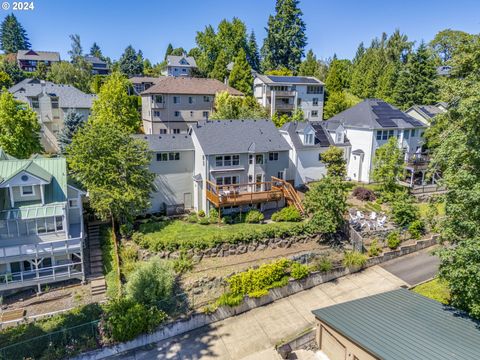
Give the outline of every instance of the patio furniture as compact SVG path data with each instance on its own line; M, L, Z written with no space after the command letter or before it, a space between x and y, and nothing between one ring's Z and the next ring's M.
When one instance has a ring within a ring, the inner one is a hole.
M382 218L378 219L377 220L377 226L381 228L384 228L385 222L386 224L387 217L384 215Z
M364 219L364 214L362 212L358 211L356 213L357 219Z

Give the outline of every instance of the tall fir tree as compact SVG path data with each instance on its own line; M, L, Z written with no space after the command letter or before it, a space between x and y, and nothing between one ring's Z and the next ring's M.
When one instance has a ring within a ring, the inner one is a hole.
M91 46L89 54L103 60L103 55L99 45L95 42Z
M143 74L143 59L141 59L141 52L137 53L130 44L125 50L118 62L121 73L129 77Z
M223 82L227 79L228 75L228 71L227 68L228 62L226 54L224 51L220 51L220 53L215 63L214 67L212 71L209 75L210 78L213 78Z
M351 62L345 59L341 60L335 59L330 64L328 74L325 81L327 92L340 92L350 87L350 74Z
M83 51L81 44L80 36L77 34L73 34L69 36L71 40L71 48L68 52L71 58L71 62L76 64L77 63L78 63L80 58L82 57Z
M426 45L422 42L416 51L411 54L406 65L400 73L394 92L393 96L396 104L402 108L406 109L416 104L423 104L425 105L432 104L438 101L438 86L436 82L437 74L434 60Z
M64 123L64 127L61 131L58 137L58 143L62 154L65 154L67 147L71 144L73 137L78 130L83 126L86 121L85 117L81 114L77 112L70 111L65 118Z
M357 64L361 59L365 53L366 50L363 42L361 42L358 47L356 51L356 53L354 58L352 62L354 63L352 64Z
M167 56L172 55L172 53L174 49L173 50L173 45L170 43L169 43L166 50L164 59L165 61L167 60Z
M305 32L306 27L302 17L303 13L298 6L299 0L277 0L275 9L276 11L275 15L270 15L267 28L267 36L264 41L261 51L263 59L262 65L263 71L272 70L281 67L285 67L296 73L304 55L304 50L307 43L307 38Z
M27 34L24 28L13 14L11 14L6 16L0 27L0 41L1 49L6 53L15 53L19 50L23 50L30 49L31 45L27 36Z
M252 87L253 83L252 69L248 63L244 49L240 49L238 56L235 58L234 65L230 74L229 79L229 85L242 92L246 95L252 95L253 93Z
M397 61L391 61L386 65L382 74L378 80L375 97L383 100L394 105L400 105L395 102L394 94L395 88L397 83L400 72L402 68L402 64Z
M260 58L258 46L256 41L256 37L254 31L252 30L249 37L247 52L247 59L252 69L256 71L259 71L260 67Z
M307 53L305 60L302 62L299 68L298 74L301 76L317 76L319 71L319 64L315 55L314 56L313 50L310 49Z

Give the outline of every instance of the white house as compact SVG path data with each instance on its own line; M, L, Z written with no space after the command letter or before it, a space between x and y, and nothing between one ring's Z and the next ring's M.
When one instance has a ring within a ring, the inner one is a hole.
M432 120L436 115L445 113L448 109L448 104L441 102L434 105L415 105L406 110L406 113L416 119L421 121L428 126L431 124Z
M270 110L271 117L275 113L291 115L297 109L303 110L305 119L312 121L322 120L324 100L324 83L314 77L259 75L257 74L254 80L254 96L260 104Z
M336 144L348 141L351 145L351 151L348 156L347 175L353 180L368 183L372 181L371 176L375 151L391 137L396 137L400 148L404 151L406 160L420 157L424 142L423 135L427 125L382 100L374 99L368 99L336 115L325 122L326 127Z
M184 54L180 56L168 55L166 60L167 64L166 69L162 73L162 75L169 76L192 76L192 70L197 67L194 57L188 56Z

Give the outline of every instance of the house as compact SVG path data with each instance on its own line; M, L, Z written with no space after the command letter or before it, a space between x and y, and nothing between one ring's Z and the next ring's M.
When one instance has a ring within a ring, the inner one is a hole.
M319 180L326 175L326 168L325 164L322 160L322 154L331 146L335 146L334 141L322 122L288 122L279 131L291 147L289 154L290 162L289 169L287 173L287 180L293 180L294 186L300 186L310 182Z
M167 76L157 79L155 83L142 93L142 115L144 132L148 134L186 133L189 127L200 121L209 119L213 110L215 97L216 93L226 91L232 95L243 96L241 92L215 79Z
M436 115L444 113L448 110L448 105L442 102L435 105L415 105L406 110L406 113L411 116L418 120L422 121L424 123L428 126L431 124L432 120Z
M437 66L436 71L438 76L442 76L449 77L451 73L452 69L452 66L447 65Z
M271 121L267 120L219 120L215 121L202 121L192 126L187 134L166 134L136 135L136 137L146 139L153 154L150 170L156 174L156 190L152 194L152 207L149 212L167 211L171 213L184 208L208 213L211 208L217 208L223 214L256 208L262 211L283 206L287 203L297 206L302 210L298 196L291 185L286 180L289 164L289 153L290 147Z
M347 140L351 146L351 150L347 155L347 175L351 180L368 183L372 181L371 174L373 167L373 159L378 148L386 143L389 138L394 137L398 138L398 144L405 154L405 159L407 163L417 164L422 167L418 169L416 164L413 169L414 174L420 169L420 173L424 178L427 167L426 162L426 157L422 152L422 147L424 143L423 135L427 125L382 100L376 99L368 99L336 115L324 122L326 128L334 140L336 144L344 144ZM412 182L414 177L412 173Z
M94 75L108 75L110 71L107 62L97 57L90 55L85 55L84 58L86 62L90 64L92 68L91 73Z
M139 96L142 92L146 90L155 84L155 83L159 78L155 77L141 76L134 76L136 77L132 77L128 80L132 83L133 87L133 94L130 95L137 95Z
M35 72L39 63L44 63L48 67L50 67L52 63L60 62L60 54L57 52L42 51L26 50L18 50L16 55L16 59L17 63L21 70L28 72Z
M26 160L18 160L6 154L0 148L0 292L36 286L40 292L40 285L76 278L81 280L85 278L83 259L84 235L82 208L82 197L86 193L68 184L66 160L62 157L50 158L36 156Z
M260 104L270 110L271 117L276 113L291 115L295 110L300 109L303 111L305 119L312 121L322 120L324 100L324 83L314 77L261 75L257 75L254 80L254 96Z
M313 311L316 321L316 342L320 351L316 355L318 359L341 360L374 360L453 359L478 359L480 351L480 337L479 322L475 321L459 311L406 289L395 290L327 307Z
M85 119L88 118L95 95L87 94L70 85L56 84L52 82L28 78L12 86L9 90L17 100L27 103L38 115L38 118L41 125L41 139L44 147L47 152L58 152L59 150L57 139L59 133L63 128L65 118L69 112L74 112L82 114Z
M166 69L162 73L162 75L169 76L191 76L193 69L197 68L196 62L194 58L185 54L180 56L172 55L168 55L166 61L167 62Z

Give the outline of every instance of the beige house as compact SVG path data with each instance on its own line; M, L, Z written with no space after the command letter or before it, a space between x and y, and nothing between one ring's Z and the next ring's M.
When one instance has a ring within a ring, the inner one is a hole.
M25 79L9 89L15 98L26 103L38 114L38 118L41 125L41 138L43 147L47 152L54 153L59 152L59 146L57 140L59 133L64 128L64 120L69 112L73 112L80 113L86 120L90 113L90 109L95 96L90 94L85 93L72 86L68 85L56 84L51 82L34 79Z
M184 77L178 77L168 76L157 80L156 82L141 94L142 98L142 115L144 131L147 134L164 134L171 133L175 134L186 133L190 125L194 125L199 121L208 120L213 110L215 97L218 92L226 91L233 95L243 96L241 92L215 79Z
M52 63L60 62L60 54L57 52L44 51L24 50L18 50L16 56L16 60L18 65L23 71L28 72L35 72L37 68L38 64L43 63L48 67L50 67Z

